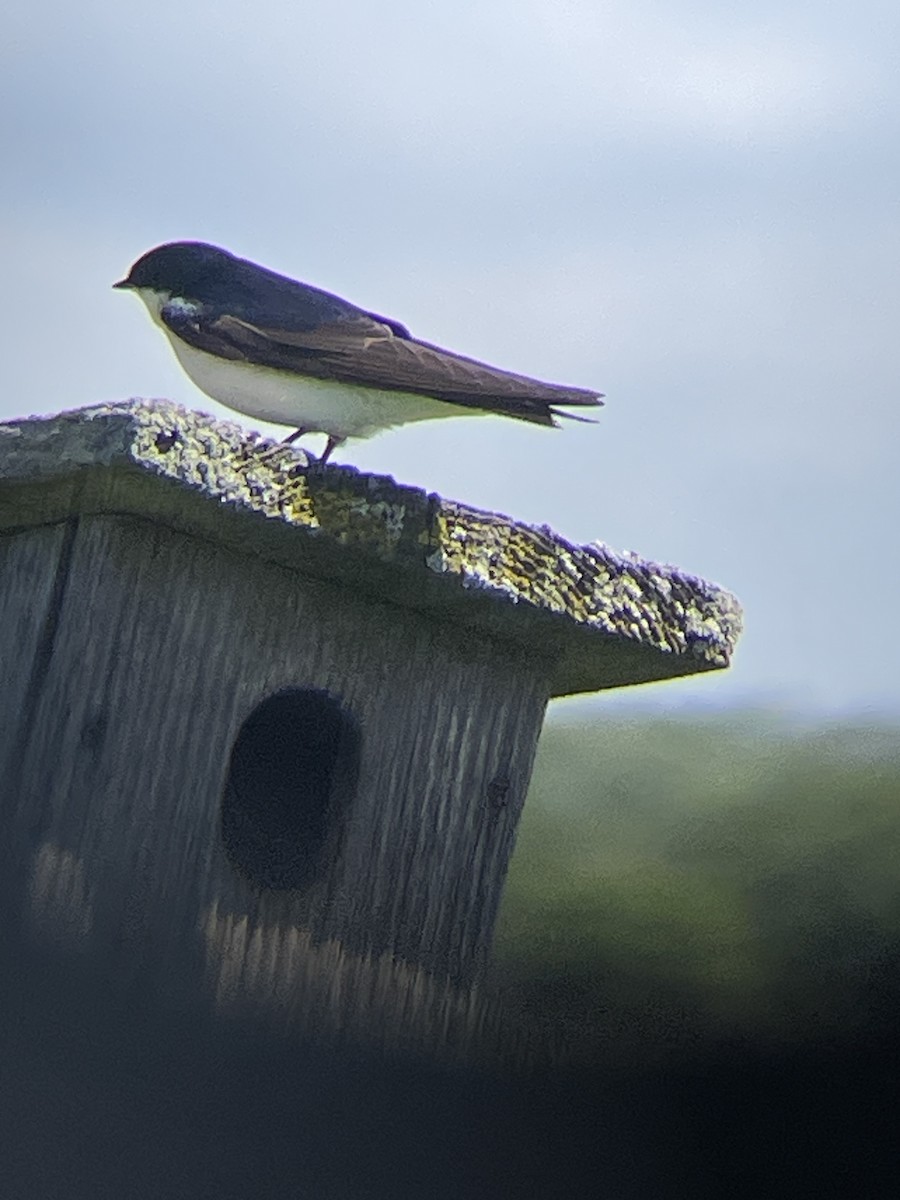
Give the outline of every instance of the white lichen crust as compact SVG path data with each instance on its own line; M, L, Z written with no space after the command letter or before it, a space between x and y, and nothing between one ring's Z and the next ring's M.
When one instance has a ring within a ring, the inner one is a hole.
M344 466L320 466L301 451L246 432L243 428L163 401L133 400L0 424L0 525L5 530L63 519L75 513L119 512L146 517L357 588L378 598L435 613L436 618L483 630L548 659L553 695L595 690L727 667L741 629L741 607L728 591L679 570L616 552L601 543L575 546L545 527L535 528Z

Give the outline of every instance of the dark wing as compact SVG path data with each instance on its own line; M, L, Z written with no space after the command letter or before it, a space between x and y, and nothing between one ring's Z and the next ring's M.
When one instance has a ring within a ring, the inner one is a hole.
M226 358L289 371L303 376L361 386L426 395L452 404L489 411L545 425L554 425L554 406L595 406L601 403L598 393L543 382L495 368L395 332L402 327L358 310L310 330L263 327L230 315L210 316L179 306L164 306L160 317L173 332L198 349Z

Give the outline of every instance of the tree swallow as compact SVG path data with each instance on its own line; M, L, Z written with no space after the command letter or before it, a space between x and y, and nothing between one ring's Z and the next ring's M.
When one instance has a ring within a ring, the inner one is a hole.
M498 414L548 426L557 426L556 415L584 421L555 407L601 405L601 393L546 383L484 364L415 339L401 323L359 308L334 295L276 273L209 244L191 242L164 244L144 254L114 287L136 291L167 336L184 371L201 390L224 405L259 420L296 427L287 443L307 433L324 433L328 439L322 462L347 438L363 438L404 423L448 416Z

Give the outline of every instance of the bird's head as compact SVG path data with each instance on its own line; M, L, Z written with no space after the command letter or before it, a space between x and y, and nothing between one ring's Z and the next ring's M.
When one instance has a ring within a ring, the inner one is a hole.
M117 289L133 290L141 294L152 293L167 299L171 297L200 300L222 280L223 276L234 270L236 260L230 253L212 245L199 242L176 242L162 245L147 252L134 263L126 277L112 285Z

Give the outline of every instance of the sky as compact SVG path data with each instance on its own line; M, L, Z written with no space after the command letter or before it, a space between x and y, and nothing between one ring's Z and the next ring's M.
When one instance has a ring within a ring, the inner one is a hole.
M133 396L163 397L232 418L191 385L137 299L109 288L146 249L168 240L206 240L406 323L417 336L514 371L607 393L598 423L550 431L499 418L430 422L346 445L334 458L584 541L599 540L721 583L742 600L747 628L730 671L607 695L593 703L607 712L637 706L670 713L745 705L858 718L900 715L900 647L894 625L900 593L898 360L900 293L900 8L894 0L762 0L757 4L580 0L395 0L389 7L335 0L199 4L86 0L78 5L13 1L0 47L0 236L5 274L0 303L5 355L0 420Z

